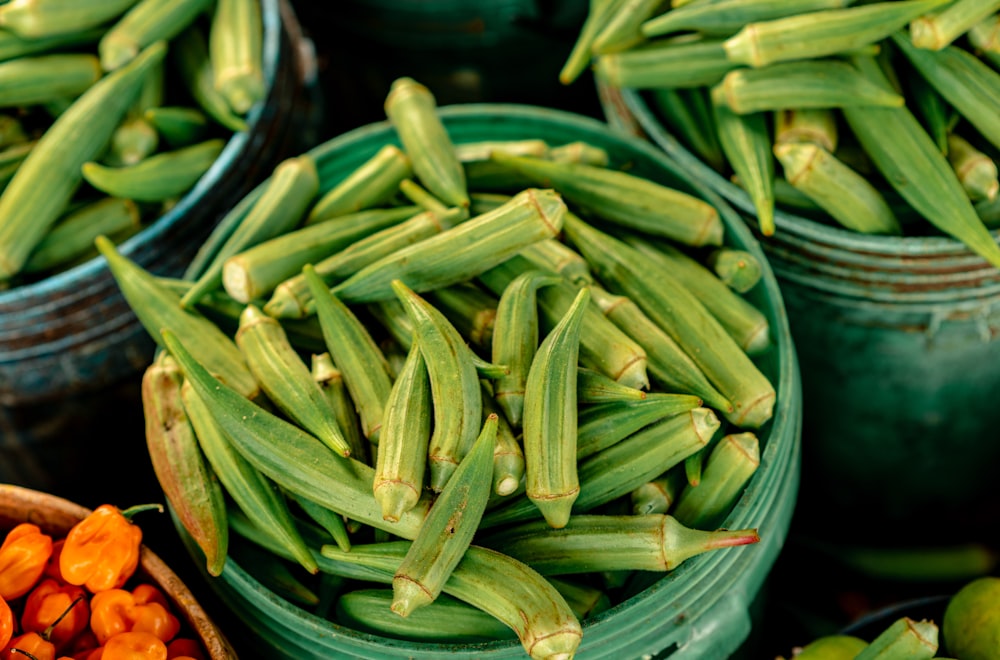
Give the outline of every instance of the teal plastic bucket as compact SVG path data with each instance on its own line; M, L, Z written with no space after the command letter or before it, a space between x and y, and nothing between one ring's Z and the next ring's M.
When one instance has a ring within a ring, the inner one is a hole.
M1000 444L994 440L1000 419L1000 272L952 238L867 236L776 210L776 232L761 243L781 287L801 368L803 395L803 482L798 527L833 541L892 544L929 544L979 539L985 526L1000 523L1000 483L995 476L1000 460ZM640 92L605 88L600 91L609 120L621 131L646 136L686 171L752 218L754 208L747 194L683 147L663 126ZM927 520L934 520L935 537L927 538Z
M780 292L773 274L765 268L763 280L747 296L766 315L774 333L775 346L759 359L759 367L775 386L777 397L774 418L757 433L762 445L761 464L723 527L760 529L761 543L732 552L707 553L689 560L647 589L583 623L583 638L577 657L614 659L652 657L717 659L731 655L748 637L752 627L750 609L783 545L790 524L799 484L801 403L798 370ZM437 659L442 658L499 660L526 657L518 641L455 645L407 642L361 633L323 619L274 595L230 557L221 575L214 579L203 572L210 586L240 623L236 642L244 642L250 656L296 659ZM763 258L759 245L739 218L717 194L695 181L648 143L615 134L601 121L556 110L509 104L468 104L441 108L440 113L453 142L541 138L555 145L581 140L607 149L613 166L629 165L631 172L701 196L716 205L725 221L730 245L741 247ZM349 132L312 150L324 188L331 187L373 155L384 143L398 143L393 128L385 121ZM196 564L204 571L204 559L188 537L188 547ZM243 201L252 200L260 191L259 187Z

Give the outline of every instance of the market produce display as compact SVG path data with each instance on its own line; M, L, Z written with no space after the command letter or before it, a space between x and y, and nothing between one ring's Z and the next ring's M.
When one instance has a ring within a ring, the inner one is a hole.
M233 132L246 130L245 114L265 96L261 49L263 35L259 0L127 0L69 3L50 0L13 0L0 7L0 288L11 288L40 279L93 257L93 239L102 234L118 242L140 231L172 207L215 162Z
M989 230L997 225L997 159L1000 147L1000 74L996 70L998 2L982 0L902 0L879 2L828 0L795 3L742 0L661 3L641 0L595 1L559 79L568 85L590 64L598 81L615 87L642 89L666 128L716 172L736 182L750 196L761 234L773 235L775 206L795 214L862 233L905 236L943 234L956 238L994 265L1000 265L1000 251Z
M776 389L754 361L774 349L768 319L740 295L754 286L754 260L728 252L719 212L701 198L634 174L593 144L548 144L543 139L454 144L439 117L434 97L422 84L405 77L392 84L385 110L398 142L384 145L343 178L331 179L308 153L290 159L218 225L196 281L160 279L122 256L105 237L96 241L127 301L161 349L142 380L146 438L157 477L179 523L200 549L208 574L219 576L231 558L250 551L256 578L296 604L327 602L323 615L350 627L408 639L496 638L497 625L467 607L481 610L509 627L531 657L570 657L581 642L581 620L698 554L758 542L767 529L719 529L760 464L761 441L776 410ZM449 631L405 624L437 608L462 614L469 627ZM737 276L732 289L712 268L734 256Z

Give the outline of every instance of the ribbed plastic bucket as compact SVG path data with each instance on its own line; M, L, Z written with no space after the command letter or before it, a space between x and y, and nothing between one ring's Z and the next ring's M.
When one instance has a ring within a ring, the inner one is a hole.
M1000 523L1000 483L995 476L1000 460L1000 444L994 440L1000 421L1000 273L953 238L868 236L823 224L777 209L775 234L761 243L781 287L801 367L804 408L803 486L800 510L802 528L829 537L895 544L918 543L925 545L977 535L982 525ZM647 137L685 170L751 217L754 209L747 194L692 154L666 131L640 92L601 88L602 102L611 122L622 131ZM927 538L926 522L934 519L935 538Z
M747 639L751 629L750 608L783 545L795 504L799 478L800 390L796 360L780 294L774 276L767 270L761 283L748 294L750 300L768 316L776 346L760 358L758 365L776 387L777 402L773 419L760 430L762 464L723 527L734 528L758 527L762 542L737 552L711 553L692 558L642 592L584 623L583 640L577 657L614 659L652 657L716 659L727 657ZM205 577L229 610L243 623L239 638L268 658L308 659L453 658L494 660L526 657L517 641L462 645L413 643L360 633L323 619L276 596L230 558L220 578ZM581 140L608 150L613 165L629 164L633 173L691 192L716 204L725 220L729 243L763 256L757 243L738 216L714 192L692 180L650 144L614 134L603 122L565 112L521 105L469 104L441 108L441 115L454 142L539 138L558 144ZM397 143L393 129L384 121L349 132L312 150L324 187L334 185L388 142ZM198 566L205 566L195 547L189 546Z

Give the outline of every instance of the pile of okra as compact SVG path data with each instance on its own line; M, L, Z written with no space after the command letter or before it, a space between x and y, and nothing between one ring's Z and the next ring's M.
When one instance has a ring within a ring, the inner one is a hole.
M759 541L758 529L719 529L761 461L757 431L773 417L776 390L753 360L773 347L768 319L741 295L760 282L762 265L750 253L724 245L724 225L716 208L697 197L612 166L604 149L585 142L550 144L541 139L453 144L429 89L411 78L399 78L389 90L384 109L400 146L387 142L340 180L323 182L309 153L284 160L250 200L223 219L210 241L216 248L194 281L155 277L124 257L104 238L96 240L128 302L161 349L143 376L142 392L149 454L171 510L203 555L209 575L220 575L230 557L284 598L350 628L403 639L460 642L517 637L531 658L572 657L584 633L580 621L643 589L693 554Z
M94 239L101 234L119 243L167 212L215 162L232 133L247 130L246 113L266 95L261 56L263 34L260 0L12 0L0 5L0 290L39 280L95 257Z
M989 230L1000 226L997 163L1000 147L1000 0L805 0L797 3L774 0L675 0L668 5L657 0L597 0L559 77L569 84L592 62L596 78L615 87L643 89L666 129L704 162L743 188L753 203L762 235L774 233L774 208L858 232L889 235L950 235L993 264L1000 265L1000 250Z

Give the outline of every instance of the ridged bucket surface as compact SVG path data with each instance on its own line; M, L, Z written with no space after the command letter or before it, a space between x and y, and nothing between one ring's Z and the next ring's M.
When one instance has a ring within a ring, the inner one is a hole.
M749 609L785 541L796 499L799 481L801 404L798 371L781 296L770 270L747 297L767 315L777 346L760 358L759 366L776 386L777 400L774 417L759 433L763 448L760 467L724 526L731 528L759 528L761 543L732 552L710 553L691 559L644 591L584 623L584 637L577 657L614 659L659 657L712 659L727 657L745 641L751 629ZM230 558L220 578L205 577L223 602L241 620L251 647L265 649L266 658L312 659L341 658L373 659L404 658L508 659L525 657L523 649L515 642L447 646L405 642L356 632L322 619L275 596ZM469 104L441 108L441 115L454 142L538 138L557 144L580 140L606 148L614 165L628 164L632 172L693 193L716 204L726 223L729 242L764 258L757 243L738 216L712 191L692 181L650 144L616 135L599 121L565 112L521 105ZM397 142L390 126L385 121L347 133L312 150L324 187L329 188L389 142ZM187 538L193 558L202 566L196 547Z
M995 441L1000 418L1000 272L955 240L944 236L912 237L867 236L776 210L776 232L761 243L781 287L801 368L803 395L803 485L798 523L803 529L835 540L899 545L980 539L984 527L1000 523L999 443ZM665 129L639 91L602 88L603 107L619 130L647 137L695 178L712 188L748 216L748 226L754 228L753 206L747 194L688 151ZM933 519L936 537L928 540L926 523Z
M150 360L153 343L120 294L103 258L94 259L35 283L0 292L0 406L16 407L45 403L80 394L98 391L140 371ZM264 31L263 62L269 96L248 113L248 131L233 134L214 164L176 206L119 246L119 251L155 274L179 277L210 230L232 203L241 198L255 183L268 175L280 158L291 149L302 149L293 132L304 130L301 115L304 98L299 48L292 42L281 15L288 17L287 0L261 0Z

